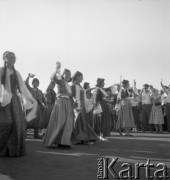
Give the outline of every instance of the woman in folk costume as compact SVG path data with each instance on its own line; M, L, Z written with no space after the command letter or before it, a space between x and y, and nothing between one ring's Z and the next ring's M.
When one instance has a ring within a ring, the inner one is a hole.
M39 80L36 78L33 79L32 83L33 89L29 84L29 79L34 77L36 75L29 74L27 78L25 83L27 87L31 93L33 97L37 100L38 105L37 112L37 117L31 121L27 124L27 128L33 128L34 130L34 138L39 138L38 130L41 129L42 129L44 118L44 113L46 109L46 101L44 95L40 89L39 91Z
M105 92L104 87L105 83L103 82L106 80L99 78L97 80L97 84L95 90L94 89L93 93L94 113L94 128L95 132L99 135L101 140L106 140L102 137L105 137L110 136L111 126L111 113L108 106L107 101L108 94Z
M36 111L37 105L35 100L32 96L29 91L26 87L19 72L14 68L14 65L16 61L15 53L11 52L8 51L4 53L3 57L4 63L4 67L0 67L0 156L18 157L24 155L26 150L25 147L25 120L29 121L29 120L36 117ZM31 109L30 113L25 117L24 112L27 109Z
M76 103L76 107L74 108L75 112L75 127L73 133L73 141L74 139L75 143L79 143L88 144L88 142L97 140L98 138L98 137L91 126L90 127L89 121L85 118L87 118L86 113L89 113L91 110L91 106L89 106L86 95L86 91L81 87L80 83L81 83L83 79L83 75L81 72L77 71L73 76L73 81L72 90L74 102Z
M149 120L149 124L154 124L155 126L156 131L158 134L158 132L162 133L163 132L162 129L162 124L164 124L164 118L162 109L161 104L161 95L160 95L158 90L153 88L154 87L150 86L151 96L151 100L153 105L152 106L151 112Z
M127 80L123 80L122 83L122 87L120 91L119 90L118 101L120 101L120 110L118 112L118 118L117 125L116 125L118 130L119 130L120 135L122 135L121 130L121 129L125 129L126 130L126 134L124 135L129 136L133 136L130 133L130 129L135 127L134 119L132 111L131 102L128 91L129 87L129 81Z
M86 118L88 122L92 128L94 127L93 118L93 106L92 95L91 91L95 88L90 88L90 84L86 82L85 82L83 86L83 88L84 88L86 92L87 102L89 109L88 111L90 112L86 113Z
M48 147L57 145L60 147L66 147L66 148L71 146L71 137L74 125L74 115L72 97L72 93L71 88L68 83L71 81L71 74L70 70L66 69L65 69L61 78L62 79L59 78L60 74L57 78L56 72L52 77L52 81L54 81L58 86L58 92L57 99L53 108L47 130L44 140L44 144ZM57 73L58 73L61 66L61 65L58 61L57 66Z
M51 114L52 110L56 100L56 94L54 90L55 86L55 82L53 81L51 81L51 82L47 89L45 94L45 98L47 103L47 107L45 111L44 117L43 128L47 128Z

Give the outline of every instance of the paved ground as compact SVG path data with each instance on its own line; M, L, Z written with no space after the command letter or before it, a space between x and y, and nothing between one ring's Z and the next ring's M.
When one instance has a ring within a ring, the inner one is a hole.
M135 175L134 163L146 163L148 158L156 165L160 162L165 163L168 168L168 174L170 177L170 134L150 134L134 133L132 137L128 137L120 136L113 132L111 137L110 137L108 142L99 142L93 145L75 145L72 149L68 150L60 149L49 149L44 147L41 140L36 140L29 137L27 140L27 154L25 157L15 158L0 158L0 180L5 180L9 178L16 180L93 180L97 179L97 159L101 157L108 157L119 158L114 168L117 172L126 168L121 168L122 163L127 162L132 165L132 174ZM146 179L145 170L143 167L140 171L140 179ZM151 176L157 170L161 168L156 168L151 170ZM114 179L110 173L109 175L109 179ZM7 175L8 177L3 176L1 175Z

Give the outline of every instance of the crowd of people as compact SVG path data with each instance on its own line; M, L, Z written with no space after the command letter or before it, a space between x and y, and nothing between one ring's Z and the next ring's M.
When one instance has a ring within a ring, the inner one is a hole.
M39 81L34 74L29 74L25 82L15 67L16 58L13 52L6 51L3 55L4 67L0 68L0 156L18 157L24 155L26 151L25 144L25 137L30 129L34 129L34 138L43 138L43 143L45 147L70 148L72 144L93 144L98 141L107 141L112 131L116 131L122 136L132 136L132 132L144 132L148 131L156 133L170 132L170 87L164 86L161 79L162 90L155 89L152 85L144 84L142 89L137 89L135 79L132 88L128 80L121 80L121 82L105 88L105 79L98 78L95 87L91 88L89 83L85 82L82 87L83 73L78 71L72 75L70 69L65 69L61 74L61 63L57 61L55 71L51 77L48 87L45 94L39 89ZM29 82L30 78L33 78L31 87ZM43 131L43 136L38 135L40 131ZM57 84L57 92L54 91Z

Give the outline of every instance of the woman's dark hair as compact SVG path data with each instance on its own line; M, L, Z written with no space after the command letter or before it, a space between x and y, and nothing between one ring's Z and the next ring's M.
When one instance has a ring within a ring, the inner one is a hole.
M87 90L89 86L89 83L87 82L85 82L83 86L84 89Z
M83 76L84 75L80 72L78 71L73 75L72 80L73 83L76 81L77 77Z
M39 85L39 80L36 78L34 78L32 82L33 85L34 82L38 82Z
M13 52L7 51L3 53L4 67L1 79L1 82L4 86L5 88L6 74L7 68L7 64L5 60L5 58L6 58L9 53L10 55L10 53L15 55ZM19 92L21 92L19 84L19 82L18 78L17 73L14 66L13 65L14 79L16 83L16 88L18 88Z
M71 75L71 71L67 69L64 69L62 76L62 79L64 79L64 73L65 75L68 71ZM71 82L72 80L71 76L70 79L68 82Z
M96 87L100 87L101 85L101 84L106 80L102 78L98 78L97 81Z
M128 85L129 81L127 80L123 80L122 83L123 88L124 87Z

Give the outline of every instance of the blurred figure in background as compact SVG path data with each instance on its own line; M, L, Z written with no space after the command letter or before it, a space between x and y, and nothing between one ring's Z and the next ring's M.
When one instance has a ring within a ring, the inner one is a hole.
M94 126L95 132L99 135L101 140L105 140L104 137L106 137L110 136L111 126L111 113L107 104L107 99L108 95L104 89L105 83L104 84L105 79L98 78L97 81L96 87L93 93L94 113Z
M148 84L144 84L143 86L142 99L142 118L143 128L143 132L144 132L148 130L152 131L151 127L149 127L149 120L152 107L151 96L151 94L149 90L149 86Z
M163 84L163 80L161 80L161 85L163 89L166 94L165 103L164 101L166 110L167 124L167 131L170 132L170 92L169 88L166 88Z
M139 104L141 100L139 95L138 92L137 88L136 87L136 82L134 79L134 85L132 89L131 90L132 95L131 99L131 103L133 115L136 128L134 128L134 132L136 132L140 130L140 126L139 111Z
M43 92L38 88L39 86L39 80L36 78L33 77L36 75L30 74L29 73L25 83L27 87L28 88L32 95L36 100L38 104L37 114L37 118L36 118L31 121L27 123L27 128L31 128L34 129L34 138L40 138L39 133L39 129L42 129L44 118L44 111L46 108L46 102ZM32 82L32 88L29 84L29 80L30 78L34 78Z
M128 80L123 80L122 83L122 87L119 93L118 101L120 101L120 108L118 116L117 126L117 130L119 130L119 132L122 136L121 131L121 129L125 129L126 133L125 132L125 136L133 136L130 133L131 128L135 128L135 126L133 114L132 110L130 97L128 91L130 85Z
M155 125L156 133L159 133L157 132L161 133L163 132L162 129L162 124L164 124L164 119L162 110L161 105L161 95L160 95L158 90L153 88L154 87L150 86L151 95L152 107L150 116L149 120L149 124L153 124Z
M87 96L86 103L88 107L88 110L86 110L86 119L91 127L94 128L93 115L93 111L94 107L92 99L92 95L91 91L95 88L90 88L90 83L86 82L85 82L83 86L86 92L86 98Z

